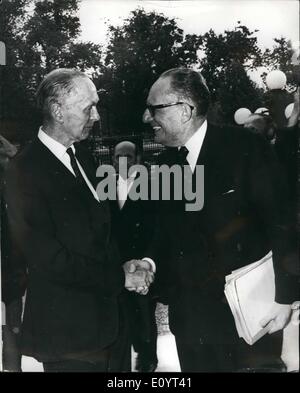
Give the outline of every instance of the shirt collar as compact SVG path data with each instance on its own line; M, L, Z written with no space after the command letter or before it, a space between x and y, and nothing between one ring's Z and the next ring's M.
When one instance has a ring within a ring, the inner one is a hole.
M39 128L38 136L39 140L60 160L61 160L66 153L67 147L66 147L51 137L43 131L42 127ZM74 146L72 145L71 147L73 151L74 153L75 151Z
M200 152L207 129L207 120L205 120L202 124L186 143L185 146L187 148L189 152L187 158L188 161L191 167L192 171L194 171Z
M135 178L137 174L137 173L136 169L127 179L123 179L121 175L118 176L118 180L122 182L133 181Z

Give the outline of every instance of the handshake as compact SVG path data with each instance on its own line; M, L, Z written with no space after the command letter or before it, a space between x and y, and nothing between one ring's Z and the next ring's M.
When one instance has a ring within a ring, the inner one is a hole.
M154 273L151 265L148 261L144 260L138 260L134 259L124 263L123 267L125 274L125 288L130 291L134 291L140 294L145 295L148 293L150 285L154 280Z

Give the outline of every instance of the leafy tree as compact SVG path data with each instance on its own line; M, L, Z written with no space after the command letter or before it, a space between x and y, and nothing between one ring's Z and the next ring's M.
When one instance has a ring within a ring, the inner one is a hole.
M75 67L95 74L99 71L101 64L101 46L90 43L78 42L80 31L80 22L78 16L78 0L42 0L38 1L28 0L4 0L3 7L5 22L2 26L3 40L8 48L8 65L4 67L3 90L3 100L5 104L4 117L12 118L22 124L22 133L26 127L34 132L40 120L35 110L35 92L38 85L47 72L59 67Z
M287 120L284 114L285 108L289 103L293 102L293 98L289 91L293 91L299 82L299 74L297 79L295 72L295 66L293 63L293 57L294 51L292 47L291 41L283 37L279 38L275 38L273 47L270 49L266 49L263 54L263 65L267 68L267 72L264 72L261 76L264 82L268 73L274 69L278 69L284 72L287 78L287 85L285 89L281 90L266 90L263 98L265 107L269 108L270 113L277 127L281 128L287 126Z
M238 24L234 30L227 30L222 34L217 35L212 29L201 37L202 41L201 49L205 55L199 62L204 76L213 94L218 90L219 86L223 84L227 72L227 68L232 66L232 62L241 64L244 69L254 69L262 63L261 52L257 44L257 38L253 35L259 30L250 31L247 27L242 25L238 21Z
M102 87L100 100L106 107L110 121L109 126L114 133L128 133L140 131L142 126L141 117L144 109L147 90L158 76L167 69L183 65L187 66L197 62L197 52L200 43L197 35L189 35L184 38L183 30L178 27L176 20L154 12L147 12L139 8L132 12L120 27L109 26L109 32L108 36L109 42L105 59L105 67L99 81Z
M284 127L287 123L287 119L285 118L284 111L286 107L289 103L293 102L293 98L291 94L299 84L300 80L300 73L299 58L297 58L297 53L292 46L291 41L283 37L279 39L274 39L275 44L273 45L272 49L266 49L263 55L263 65L267 68L268 72L264 72L261 76L264 81L267 75L267 73L275 69L279 69L284 72L287 78L287 85L285 89L281 91L277 90L273 91L266 90L264 97L265 106L269 108L272 115L278 126L279 127ZM298 57L299 55L299 48L298 50Z
M216 122L220 122L229 124L234 122L234 114L236 110L242 107L245 107L249 109L253 112L259 107L260 107L263 101L263 91L259 89L249 77L244 67L238 61L232 61L231 64L227 65L222 76L222 83L220 83L215 95L215 100L212 105L214 110L210 112L212 118L211 121Z
M279 38L280 39L274 38L275 44L272 49L267 48L263 54L263 65L270 71L273 69L279 69L285 73L289 81L292 82L292 71L293 67L292 62L293 53L294 53L292 46L291 41L283 37ZM265 76L266 74L262 75Z
M220 122L234 123L233 115L236 110L241 107L246 107L253 110L260 106L262 97L262 93L258 87L252 82L246 71L255 69L262 64L262 53L258 46L255 34L258 30L251 31L245 26L238 21L237 26L232 30L227 30L222 34L216 34L212 29L200 37L202 42L200 49L204 55L199 61L199 66L206 80L212 94L212 107L210 112L211 121Z
M22 67L23 63L22 58L27 50L25 46L23 29L26 22L26 7L30 4L31 0L17 0L13 1L5 0L0 5L0 40L4 42L6 46L6 65L1 68L1 110L0 117L5 118L14 118L28 113L27 109L28 97L26 86L22 73Z
M110 126L113 132L119 132L128 133L141 130L142 126L141 118L144 108L147 90L162 72L170 68L181 66L192 66L200 69L206 79L212 93L213 107L211 113L221 121L233 121L233 112L241 106L245 106L256 109L260 104L261 92L250 79L245 70L254 69L262 63L262 54L257 44L256 30L251 31L239 22L234 30L230 30L218 35L212 30L201 36L193 34L184 36L183 30L178 27L176 20L154 12L146 12L140 8L133 11L120 27L109 26L109 43L105 63L106 67L99 79L102 89L101 100L104 104L110 120Z

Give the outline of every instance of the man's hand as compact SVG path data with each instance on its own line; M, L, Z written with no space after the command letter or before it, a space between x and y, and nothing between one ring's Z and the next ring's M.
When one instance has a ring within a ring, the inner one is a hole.
M131 260L124 263L123 267L125 274L126 281L125 282L125 288L130 291L134 291L140 294L145 295L148 293L149 287L154 280L154 274L152 271L151 265L149 262L142 260Z
M281 304L275 303L274 305L266 317L261 320L260 323L262 327L269 325L269 329L268 333L271 334L275 332L283 329L289 322L291 317L292 311L291 305Z

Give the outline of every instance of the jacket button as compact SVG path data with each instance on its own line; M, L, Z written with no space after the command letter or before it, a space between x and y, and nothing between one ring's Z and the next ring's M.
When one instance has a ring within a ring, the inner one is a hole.
M183 256L184 254L185 253L181 250L179 253L180 256Z
M138 223L135 224L136 227L139 227L140 225L139 221Z

